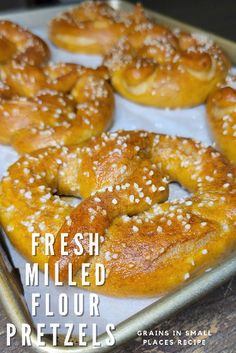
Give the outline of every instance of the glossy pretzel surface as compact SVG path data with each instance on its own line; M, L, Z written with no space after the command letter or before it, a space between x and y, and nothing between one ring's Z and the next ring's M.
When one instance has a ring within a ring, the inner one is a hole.
M180 32L172 32L168 29L155 23L146 22L148 23L138 24L134 27L134 31L121 39L116 46L114 46L106 57L104 62L110 72L112 84L117 91L126 98L145 105L163 108L181 108L194 106L204 103L209 94L216 88L217 84L223 81L227 74L230 64L228 59L220 48L215 45L210 39L201 34L191 34Z
M216 90L209 98L207 102L207 106L208 120L213 137L216 143L219 148L225 155L230 160L236 165L236 86L235 77L229 77L224 86Z
M135 23L147 21L142 7L140 4L136 5L134 11L129 13L113 9L109 4L103 1L85 1L78 6L73 8L69 11L63 13L56 17L50 22L49 29L49 37L56 46L73 52L93 54L104 54L124 35L131 31Z
M77 65L64 63L40 67L29 65L7 64L0 69L2 78L5 85L2 89L2 98L0 101L0 143L11 144L18 152L23 153L47 146L70 144L78 143L87 139L94 135L98 135L105 130L111 125L114 108L114 99L112 89L107 80L107 70L102 67L94 70Z
M151 296L166 292L176 287L191 276L212 266L235 246L236 199L235 168L217 151L191 139L154 134L143 131L120 131L93 138L85 143L66 147L53 147L37 151L23 157L10 168L8 176L4 177L0 186L0 211L1 223L9 237L18 250L29 260L39 262L42 269L44 262L49 262L52 277L55 263L59 262L61 279L66 281L69 261L74 265L75 273L79 274L81 263L89 261L92 265L89 280L93 283L89 289L116 296ZM80 257L74 255L74 235L78 232L84 234L98 232L101 240L100 255L91 257L87 254L88 239L86 235L82 243L86 253ZM193 193L187 198L168 201L169 189L168 184L174 180ZM104 263L108 272L105 286L95 287L93 269L96 263ZM55 256L47 257L44 252L44 232L56 233ZM36 257L32 257L30 244L32 232L41 232L39 251ZM68 246L69 256L60 256L60 232L69 232ZM59 195L81 197L84 199L76 208L69 205Z
M50 55L49 49L46 43L40 38L34 34L17 24L10 21L4 20L0 20L0 64L4 64L13 61L19 63L23 63L35 65L41 65L47 63L49 59Z

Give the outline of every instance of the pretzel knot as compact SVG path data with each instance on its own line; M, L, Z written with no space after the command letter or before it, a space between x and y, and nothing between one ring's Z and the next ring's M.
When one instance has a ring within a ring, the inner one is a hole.
M147 18L145 17L143 7L139 4L137 4L133 12L129 13L121 11L115 10L105 2L97 1L86 1L69 11L63 13L53 19L49 26L49 37L53 43L59 47L63 48L72 52L78 52L92 54L104 54L116 43L118 39L132 30L134 24L137 23L146 22Z
M192 275L210 267L235 246L236 198L235 168L218 152L191 139L161 135L140 131L121 131L94 137L85 143L66 147L53 147L34 152L23 157L9 168L9 174L1 181L0 192L1 222L11 240L24 256L39 263L41 268L49 261L50 273L54 276L55 263L59 264L61 280L66 281L69 263L73 264L75 278L80 286L79 274L82 262L90 262L91 266L89 279L92 283L90 289L117 296L150 296L165 292L177 286ZM172 200L168 200L169 193L168 184L174 180L193 193L190 197ZM100 236L100 256L88 256L88 235L97 231ZM96 263L105 264L107 276L105 285L96 288L93 269ZM57 235L55 245L55 255L49 257L44 254L44 235L46 231ZM82 242L85 253L80 257L74 254L74 237L77 232L85 235ZM31 255L31 232L41 232L40 244L36 258ZM79 205L73 208L58 195L80 197L84 199ZM62 232L68 233L67 256L61 256L60 237Z
M3 86L2 99L0 102L0 142L13 145L16 150L22 153L31 151L42 147L77 143L99 134L108 128L111 124L114 107L114 98L112 89L107 80L107 70L103 67L93 70L73 64L58 64L46 66L41 68L34 66L13 64L3 66L0 71L3 80L9 88L8 92Z
M236 82L236 78L229 76L226 81L224 86L216 90L209 98L207 103L207 107L208 119L214 138L220 150L236 165Z
M228 71L230 64L224 53L213 43L202 34L190 34L179 32L174 33L164 27L151 23L143 23L135 26L134 31L119 41L117 45L112 48L110 52L105 58L105 64L109 69L113 86L123 96L138 103L164 108L191 107L203 103L211 92L215 89L216 85L224 79Z
M50 55L49 49L46 43L41 39L39 37L28 31L19 25L9 21L3 20L0 23L0 63L3 64L12 61L29 64L40 65L47 63L49 59Z

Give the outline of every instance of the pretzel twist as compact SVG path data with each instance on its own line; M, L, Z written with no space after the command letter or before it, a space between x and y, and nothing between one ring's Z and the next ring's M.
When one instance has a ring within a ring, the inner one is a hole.
M0 64L4 64L13 61L19 63L23 63L35 65L41 65L47 63L49 59L50 55L49 49L46 43L42 39L30 32L25 29L19 25L9 21L3 20L0 23Z
M46 66L42 68L27 65L25 66L15 64L11 65L6 65L1 68L1 74L2 78L10 88L11 94L8 98L3 92L3 97L0 103L0 143L10 144L18 151L22 153L49 146L78 143L87 139L94 135L98 135L109 127L111 123L114 107L114 98L112 89L107 81L107 70L102 67L95 70L86 68L73 64L58 64Z
M236 92L235 77L229 77L224 86L216 90L209 98L207 104L208 121L214 138L219 148L225 155L227 157L236 165Z
M163 293L175 287L193 275L211 266L235 246L236 198L236 170L220 153L191 139L161 135L140 131L121 131L114 133L103 134L79 145L49 148L26 155L9 168L9 175L4 177L0 185L0 216L3 227L16 248L29 260L38 262L42 269L45 262L49 262L51 275L54 276L54 263L59 262L61 279L66 281L68 262L72 263L75 268L76 279L81 286L79 273L82 261L91 262L91 270L89 280L93 283L89 289L117 296L149 296ZM100 233L100 256L88 257L88 238L84 236L83 245L85 252L83 256L77 257L72 253L75 246L73 239L76 232L81 233L96 232ZM184 199L168 200L168 183L176 180L194 195ZM98 261L106 266L108 276L104 286L96 287L93 268ZM46 256L44 252L44 232L56 233L55 256ZM36 257L32 257L29 245L32 231L41 233L39 250ZM69 232L67 249L70 256L62 257L60 251L60 232ZM75 209L57 195L70 195L85 198Z
M49 27L49 37L54 44L59 47L67 50L73 52L93 54L104 54L116 43L119 38L131 31L135 23L146 22L147 18L145 17L143 8L140 4L136 5L133 12L129 13L124 12L113 9L110 5L105 2L99 1L86 1L78 6L73 8L69 11L63 13L51 20Z
M191 107L203 103L208 96L225 77L228 71L230 65L229 61L221 49L203 35L199 34L191 34L180 32L173 33L167 28L148 22L150 23L139 24L134 27L134 31L121 39L117 45L111 49L110 53L105 58L104 63L109 69L113 86L120 94L129 99L141 104L164 108L176 108Z

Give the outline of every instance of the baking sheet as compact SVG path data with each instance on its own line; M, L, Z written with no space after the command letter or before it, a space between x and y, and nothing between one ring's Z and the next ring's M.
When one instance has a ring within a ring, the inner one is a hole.
M144 129L156 132L195 138L207 144L213 144L207 127L205 107L201 106L192 109L164 110L153 108L144 107L128 101L117 95L116 96L116 111L112 130L123 129ZM99 295L100 299L100 317L96 318L90 318L87 305L83 316L79 320L88 324L89 328L87 334L91 334L90 322L97 323L99 333L104 332L105 325L110 322L117 324L154 302L158 298L138 299L120 299ZM53 297L52 309L55 313L55 316L51 318L46 317L43 310L39 310L37 317L33 318L34 323L46 323L59 322L62 324L66 322L78 322L78 319L72 313L68 316L64 318L59 315L57 308L57 298L62 291L71 297L75 291L84 293L87 301L90 293L79 289L64 287L55 287L52 282L49 287L46 288L42 285L36 288L24 287L26 303L30 303L31 293L36 291L42 294L42 301L40 302L43 308L43 300L45 292L49 292ZM96 56L78 55L65 52L54 47L50 44L52 52L52 61L57 62L62 61L73 62L95 67L101 63L101 58ZM15 161L18 157L16 152L9 147L0 145L0 175L3 175L9 165ZM24 265L25 261L13 248L7 241L11 255L14 261L15 267L19 268L23 285L24 283ZM170 198L184 196L188 193L175 185L172 185ZM38 28L34 27L33 32L39 35L47 41L47 36L46 29ZM41 282L44 275L40 275Z

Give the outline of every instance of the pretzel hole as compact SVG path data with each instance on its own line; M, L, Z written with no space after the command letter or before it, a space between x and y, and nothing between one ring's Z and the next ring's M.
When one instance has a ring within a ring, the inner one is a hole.
M187 198L191 196L192 194L179 183L177 182L171 182L169 185L169 195L168 199L169 201L182 198Z

